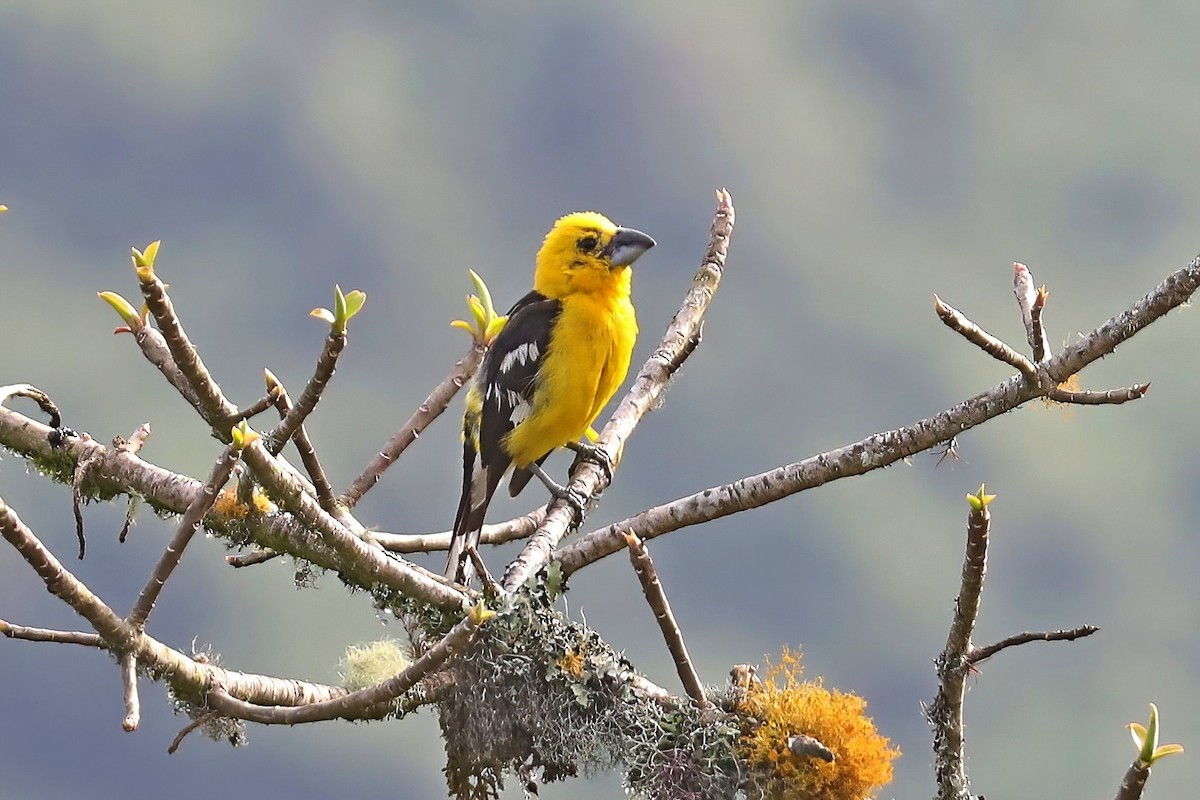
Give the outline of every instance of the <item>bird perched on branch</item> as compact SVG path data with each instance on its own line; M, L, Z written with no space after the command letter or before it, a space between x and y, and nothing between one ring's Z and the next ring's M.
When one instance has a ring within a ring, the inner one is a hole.
M510 309L507 321L492 342L468 390L463 425L463 487L453 531L446 577L466 582L474 572L467 558L467 547L476 547L486 510L504 474L513 469L508 489L514 498L536 474L555 497L569 497L569 491L547 475L541 465L552 451L565 445L593 459L599 455L591 445L580 441L626 377L638 329L631 299L631 264L656 242L641 231L619 227L598 212L578 212L560 218L549 231L537 255L533 289Z

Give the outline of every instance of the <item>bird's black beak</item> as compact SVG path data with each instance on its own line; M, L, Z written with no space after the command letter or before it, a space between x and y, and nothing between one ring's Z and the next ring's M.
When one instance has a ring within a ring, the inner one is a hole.
M625 267L630 265L649 249L655 246L655 240L646 234L634 229L618 228L604 252L613 267Z

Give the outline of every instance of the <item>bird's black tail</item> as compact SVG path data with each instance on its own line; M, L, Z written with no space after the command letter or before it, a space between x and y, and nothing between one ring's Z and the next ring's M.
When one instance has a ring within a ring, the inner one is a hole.
M464 471L462 493L455 520L446 571L447 578L466 584L475 576L475 569L468 556L468 548L477 548L481 529L489 503L506 469L508 464L484 466L476 461L476 451L468 439L464 444Z

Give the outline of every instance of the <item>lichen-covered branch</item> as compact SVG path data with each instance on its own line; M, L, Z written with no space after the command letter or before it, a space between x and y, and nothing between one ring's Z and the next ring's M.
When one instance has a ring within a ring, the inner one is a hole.
M416 599L447 610L460 609L463 595L424 571L414 578L416 568L403 569L393 557L356 539L350 546L354 558L344 558L314 524L346 533L313 499L291 487L298 520L283 514L260 515L238 520L235 527L242 536L249 535L259 545L290 554L339 573L348 583L369 591L381 586L397 591L416 590ZM76 464L82 458L94 458L96 463L88 489L88 496L107 498L123 492L135 494L160 511L183 514L202 488L199 481L146 462L138 456L83 438L69 438L62 447L52 448L48 439L53 429L0 405L0 444L34 461L42 471L68 482ZM228 530L233 520L210 512L204 523L216 532ZM267 455L263 450L259 464L269 475ZM284 478L276 478L280 488L289 485Z
M209 694L209 706L228 716L262 724L297 724L342 718L355 719L382 717L394 712L393 702L412 689L422 680L439 668L450 658L466 649L480 627L494 611L468 615L434 646L402 672L373 686L317 703L299 706L264 706L240 700L219 689Z
M214 686L221 686L231 695L262 705L295 705L318 702L346 694L346 689L302 681L229 671L208 663L202 663L156 640L125 621L93 593L50 552L0 497L0 533L39 575L50 592L69 606L92 626L99 638L99 646L119 656L130 655L153 677L167 682L178 696L200 698ZM57 637L27 637L42 641L60 641ZM70 636L72 642L92 644L87 641Z

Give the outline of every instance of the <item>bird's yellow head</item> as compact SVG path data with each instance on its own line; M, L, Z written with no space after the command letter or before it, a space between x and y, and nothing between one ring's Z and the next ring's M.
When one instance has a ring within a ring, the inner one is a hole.
M576 212L560 218L548 233L537 256L534 283L535 290L550 298L562 298L575 293L585 293L620 297L629 295L631 283L630 265L643 253L655 245L655 240L640 231L619 227L603 215L595 212Z

